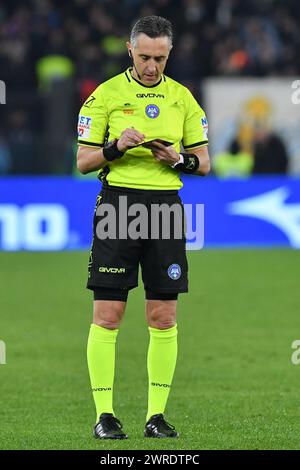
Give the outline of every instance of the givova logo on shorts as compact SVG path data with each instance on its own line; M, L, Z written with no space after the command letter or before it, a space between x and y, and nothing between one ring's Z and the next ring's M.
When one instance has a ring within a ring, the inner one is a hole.
M126 270L125 268L111 267L101 267L103 266L99 267L99 272L104 273L108 273L119 274L123 273L124 274Z

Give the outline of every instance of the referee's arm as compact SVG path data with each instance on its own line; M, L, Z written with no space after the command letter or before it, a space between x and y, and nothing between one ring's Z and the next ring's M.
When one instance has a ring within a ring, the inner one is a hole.
M211 167L209 154L207 145L199 148L192 149L191 153L195 154L198 158L199 162L199 169L194 173L198 174L202 176L206 176L210 171Z
M86 145L79 145L77 156L77 168L82 174L86 174L98 170L107 164L108 162L103 154L103 148L96 148L88 146L88 142ZM117 141L117 147L119 151L124 152L128 149L133 147L139 144L144 140L145 136L141 133L135 129L131 128L126 128L122 133L120 137Z
M107 164L107 160L103 157L103 148L94 148L87 146L83 146L79 145L77 153L77 167L79 171L83 174L87 174L94 171L98 170Z

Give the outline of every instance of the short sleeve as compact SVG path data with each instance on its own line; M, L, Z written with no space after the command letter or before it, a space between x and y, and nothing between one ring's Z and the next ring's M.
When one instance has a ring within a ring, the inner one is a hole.
M208 124L207 119L203 110L199 105L189 90L187 90L187 94L185 99L187 108L187 112L184 124L182 144L185 149L190 149L203 146L208 145Z
M108 115L101 91L101 85L95 91L85 102L81 108L78 119L78 144L94 147L103 147L106 133L108 124Z

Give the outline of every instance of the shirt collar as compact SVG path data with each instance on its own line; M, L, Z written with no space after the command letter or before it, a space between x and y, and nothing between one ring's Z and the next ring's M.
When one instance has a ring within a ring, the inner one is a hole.
M162 75L158 83L149 86L145 85L138 80L134 78L131 74L131 71L134 69L131 67L129 67L125 72L126 77L129 83L130 83L133 81L146 88L152 88L156 87L160 85L162 81L166 81L166 79L164 75Z

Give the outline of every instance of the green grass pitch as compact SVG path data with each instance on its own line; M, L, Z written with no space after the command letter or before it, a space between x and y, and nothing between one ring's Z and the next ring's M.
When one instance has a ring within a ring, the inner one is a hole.
M166 413L167 420L176 425L181 435L177 440L150 440L143 437L147 398L146 360L148 336L144 313L143 290L141 286L130 293L125 319L118 337L115 391L115 410L129 436L128 441L100 441L92 439L91 432L95 417L86 364L86 343L91 317L91 295L85 288L88 254L83 252L45 253L0 253L0 340L5 341L7 350L6 365L0 365L0 449L144 449L299 449L299 398L300 366L291 364L292 342L300 337L299 302L300 252L287 250L204 250L189 253L190 277L190 293L180 296L178 311L179 339L178 363Z

